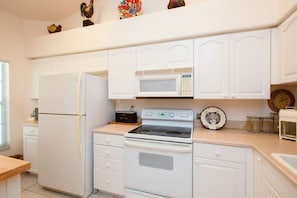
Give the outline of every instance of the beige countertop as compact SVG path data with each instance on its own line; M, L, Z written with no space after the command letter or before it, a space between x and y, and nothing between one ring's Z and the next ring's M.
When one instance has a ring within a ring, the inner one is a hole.
M196 142L218 144L234 146L249 147L254 149L257 151L286 177L291 181L293 185L297 188L297 176L291 171L271 156L271 153L281 153L292 154L297 155L297 143L293 141L281 139L280 140L278 134L256 133L252 133L240 130L228 129L224 129L215 131L202 128L195 128L193 136L193 142Z
M7 179L11 177L22 173L30 169L31 164L29 162L4 156L0 155L0 181L6 180Z
M132 130L138 127L140 125L138 124L108 124L108 125L98 128L94 129L93 132L98 133L112 134L117 135L123 135L123 134Z
M199 143L206 143L226 145L232 146L247 147L254 149L258 152L278 170L297 188L297 176L271 156L271 153L281 153L292 154L297 155L297 143L293 141L287 140L279 139L278 134L260 133L252 133L241 130L231 129L224 129L215 131L202 128L195 128L193 136L193 142ZM121 135L134 129L139 125L119 124L110 124L93 130L96 133L101 133Z
M38 127L38 120L31 120L29 121L25 121L23 124L23 126L31 126Z

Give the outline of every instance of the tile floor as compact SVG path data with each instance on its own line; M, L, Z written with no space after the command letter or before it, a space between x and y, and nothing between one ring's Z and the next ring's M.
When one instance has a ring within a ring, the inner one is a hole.
M21 198L75 198L72 196L68 196L70 195L63 194L46 189L37 184L37 175L26 172L21 175L21 189L22 193L21 194ZM118 198L120 197L105 194L98 192L98 193L90 195L89 198Z

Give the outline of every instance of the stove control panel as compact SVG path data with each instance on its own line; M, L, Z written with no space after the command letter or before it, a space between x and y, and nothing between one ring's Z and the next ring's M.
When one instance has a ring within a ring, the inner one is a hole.
M142 111L141 118L143 119L147 119L166 120L172 120L189 121L193 121L194 117L194 115L193 110L183 109L143 109Z

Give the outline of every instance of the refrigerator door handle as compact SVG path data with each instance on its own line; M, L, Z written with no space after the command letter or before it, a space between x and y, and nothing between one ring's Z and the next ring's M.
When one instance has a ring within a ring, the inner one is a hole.
M81 85L82 75L80 71L78 74L77 82L78 80L77 85L77 94L76 98L77 97L76 99L77 103L76 102L77 106L77 114L80 115L81 115L80 108L81 110L81 103L80 105L81 101Z
M80 131L81 127L81 123L80 125L81 121L81 116L78 116L77 119L76 133L77 147L79 154L80 158L82 158L82 152L81 137L81 133L80 135L81 129Z

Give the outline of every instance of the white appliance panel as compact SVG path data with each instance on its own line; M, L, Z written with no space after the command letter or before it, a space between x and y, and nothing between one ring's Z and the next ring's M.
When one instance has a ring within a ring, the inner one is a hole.
M134 140L130 139L125 141L125 188L132 189L141 192L145 192L152 195L143 197L153 197L153 195L168 197L181 198L192 197L192 144L183 144L185 145L170 143L166 142L162 143L148 140ZM134 195L127 198L132 198L137 195Z
M82 196L85 194L85 170L85 142L86 137L85 128L85 116L54 115L40 114L39 117L39 132L40 130L39 139L39 168L38 183L43 186Z
M65 114L76 115L85 115L85 76L78 73L65 73L65 74L42 76L40 77L39 104L39 113Z

